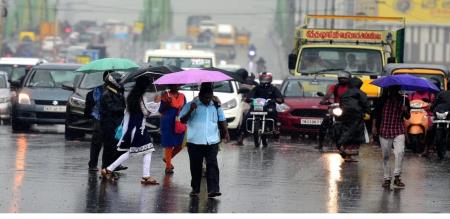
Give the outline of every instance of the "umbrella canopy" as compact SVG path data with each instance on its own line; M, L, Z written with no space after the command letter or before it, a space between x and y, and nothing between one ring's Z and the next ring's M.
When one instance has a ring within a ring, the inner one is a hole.
M233 72L218 68L212 67L208 68L201 69L203 70L212 71L216 71L221 72L232 78L232 80L234 80L238 82L243 83L245 82L241 74L237 73L238 72Z
M399 74L397 75L392 75L380 78L375 80L371 82L371 84L384 88L397 85L400 86L404 90L410 91L425 90L433 92L438 92L441 90L437 87L431 82L425 79L407 74Z
M153 66L155 67L149 66L151 67L141 68L133 72L131 72L124 77L121 83L126 83L134 81L137 77L145 76L152 80L153 81L166 74L182 71L182 69L178 67L174 66Z
M180 72L172 73L164 75L153 83L161 85L166 84L198 84L206 82L217 82L229 80L232 80L232 78L221 72L216 71L212 71L197 69L192 69L183 71Z
M109 70L120 71L131 71L135 70L139 68L139 65L138 65L132 61L127 59L117 58L103 58L105 59L101 59L93 61L85 65L84 65L76 70L78 72L90 73L95 72L101 72Z

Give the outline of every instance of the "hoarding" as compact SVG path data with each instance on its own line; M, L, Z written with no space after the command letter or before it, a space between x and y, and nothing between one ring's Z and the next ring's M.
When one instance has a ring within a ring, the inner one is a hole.
M379 16L396 16L405 17L408 24L450 24L450 0L383 0L378 2L377 7Z

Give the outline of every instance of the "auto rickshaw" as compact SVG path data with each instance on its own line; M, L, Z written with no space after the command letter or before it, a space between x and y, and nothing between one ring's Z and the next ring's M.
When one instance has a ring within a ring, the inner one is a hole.
M409 74L413 75L427 79L434 78L439 79L441 85L440 90L446 90L448 89L447 85L449 73L449 69L444 65L422 64L418 64L402 63L400 64L387 64L385 67L385 75L405 74Z

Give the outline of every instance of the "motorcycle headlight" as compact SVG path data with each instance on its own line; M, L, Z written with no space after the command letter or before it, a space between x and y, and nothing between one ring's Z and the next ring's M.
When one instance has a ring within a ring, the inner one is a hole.
M251 56L255 56L256 54L256 52L254 51L249 51L249 55Z
M23 104L30 105L31 103L29 95L24 93L20 93L18 97L18 102L19 104Z
M336 108L332 109L332 111L333 115L338 116L338 117L342 115L343 111L341 108Z
M448 111L443 113L436 112L436 115L437 119L442 120L446 119L449 112Z
M237 105L237 101L234 99L231 100L223 104L221 104L222 109L225 110L231 109L236 107Z
M86 107L85 106L85 100L82 99L77 97L71 97L69 101L71 105L72 105L82 108Z

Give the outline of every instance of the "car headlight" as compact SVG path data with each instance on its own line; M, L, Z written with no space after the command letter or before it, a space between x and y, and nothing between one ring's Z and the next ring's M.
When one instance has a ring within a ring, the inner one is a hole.
M283 112L281 113L289 111L290 107L287 105L283 103L284 104L276 104L276 108L277 112Z
M332 111L333 115L338 116L338 117L342 115L343 111L341 108L336 108L332 109Z
M445 120L446 119L449 112L448 111L443 113L436 112L436 115L437 119L441 120Z
M225 110L231 109L236 107L237 105L237 101L234 99L231 100L223 104L221 104L222 109Z
M18 97L18 102L19 104L23 104L30 105L31 103L29 95L24 93L20 93Z
M0 103L5 103L10 101L10 97L2 97L4 98L0 98Z
M69 101L70 101L70 104L78 107L84 108L85 106L85 100L80 98L75 97L71 97Z

